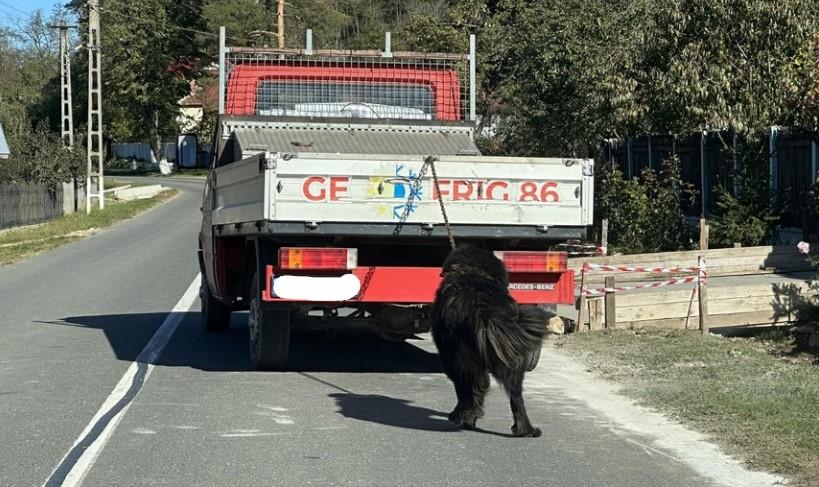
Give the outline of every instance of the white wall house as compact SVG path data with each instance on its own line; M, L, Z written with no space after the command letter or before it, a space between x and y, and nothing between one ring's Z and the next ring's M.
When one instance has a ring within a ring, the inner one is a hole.
M10 150L5 136L3 131L2 124L0 124L0 159L7 159L10 155Z

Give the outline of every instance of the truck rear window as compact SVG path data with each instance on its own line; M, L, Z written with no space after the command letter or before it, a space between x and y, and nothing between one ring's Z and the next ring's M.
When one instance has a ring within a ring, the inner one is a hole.
M316 82L273 80L267 80L259 83L257 90L256 110L258 115L275 116L333 117L430 120L435 118L435 105L432 89L428 86L413 84L385 83L380 84L348 82Z

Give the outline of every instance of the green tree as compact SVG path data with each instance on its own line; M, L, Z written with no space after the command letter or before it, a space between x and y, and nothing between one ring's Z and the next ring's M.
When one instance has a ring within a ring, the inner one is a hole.
M198 75L201 64L201 55L195 32L202 31L204 26L201 14L201 0L108 0L100 7L101 25L103 117L105 137L110 140L142 140L150 143L159 158L161 138L177 134L178 101L190 92L190 81ZM83 51L79 70L85 83L87 70L87 54ZM85 2L75 0L71 5L82 17L86 10ZM80 23L82 32L87 33L87 18Z
M788 63L808 37L819 29L819 3L812 0L795 0L783 3L772 0L677 0L669 2L654 2L646 18L646 34L638 38L639 59L623 75L636 81L636 95L640 109L635 115L645 121L639 124L645 132L685 134L703 128L717 130L728 129L740 134L757 134L770 125L791 125L795 122L782 82Z
M54 95L47 89L58 74L58 40L53 30L48 28L50 21L39 11L35 11L28 21L16 28L6 27L0 28L0 119L8 136L12 138L31 131L36 123L51 118L56 119L59 115L59 105L55 98L59 93L59 88L54 89ZM52 103L45 103L46 99Z
M819 128L819 32L818 31L804 42L787 67L784 75L786 92L793 107L796 111L799 125L812 130Z
M219 27L224 26L227 34L230 38L232 44L247 42L250 33L255 31L274 30L275 18L263 3L252 0L208 0L201 11L207 33L218 33ZM200 36L199 41L203 46L203 51L207 53L211 59L215 59L218 53L218 43L210 36Z
M481 114L499 128L499 135L508 153L522 154L596 156L602 137L650 134L687 134L703 128L729 129L741 134L758 134L762 127L797 123L782 80L791 59L812 33L819 29L819 3L812 0L799 0L783 3L772 0L651 0L642 2L593 0L461 0L451 2L450 24L459 32L478 31L481 68ZM428 20L421 30L429 33L428 42L447 37L448 25L433 31ZM457 16L463 7L470 13Z

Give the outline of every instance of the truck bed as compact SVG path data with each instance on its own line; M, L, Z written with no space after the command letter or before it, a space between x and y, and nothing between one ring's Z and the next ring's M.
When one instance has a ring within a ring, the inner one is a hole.
M424 162L423 155L294 153L262 152L214 170L213 225L244 232L300 233L354 235L390 234L407 210L406 232L419 235L443 235L443 219L430 172L422 179L420 189L411 203L408 198ZM447 155L439 157L435 165L447 214L452 225L459 229L459 235L491 238L550 237L556 239L572 238L576 231L592 223L593 165L591 160L550 158L519 158Z

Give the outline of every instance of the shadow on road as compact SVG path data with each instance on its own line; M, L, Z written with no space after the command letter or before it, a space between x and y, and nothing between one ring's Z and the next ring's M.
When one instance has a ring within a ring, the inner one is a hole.
M336 393L328 395L335 400L339 409L339 413L345 417L397 427L412 429L435 431L456 431L446 419L447 414L439 411L412 405L411 401L379 395L361 395L349 393Z
M342 329L330 335L324 332L311 332L295 329L291 336L290 369L295 371L316 372L391 372L436 373L443 372L436 354L427 352L407 342L394 343L383 340L371 333ZM221 333L205 333L199 326L200 314L188 311L156 364L160 366L189 367L209 371L251 371L248 344L247 313L233 313L230 329ZM104 332L113 351L120 360L134 361L155 331L167 317L167 313L134 313L67 317L62 320L42 323L96 329Z
M412 405L411 401L379 395L361 395L348 392L341 392L328 395L335 400L339 409L339 413L348 418L402 428L441 432L462 431L447 421L447 413ZM513 438L511 434L486 430L475 426L471 431L507 438Z

